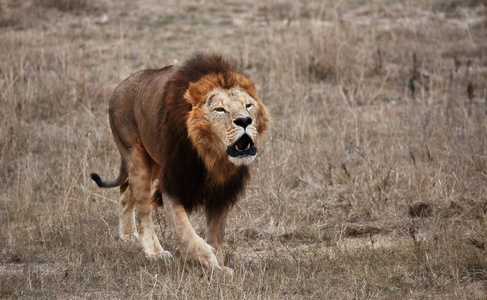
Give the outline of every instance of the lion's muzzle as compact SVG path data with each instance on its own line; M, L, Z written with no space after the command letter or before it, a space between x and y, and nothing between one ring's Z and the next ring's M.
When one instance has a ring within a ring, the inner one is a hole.
M248 155L255 156L257 152L257 150L252 139L251 139L249 135L245 134L243 134L233 145L228 147L227 149L227 153L232 157L237 157L243 155Z

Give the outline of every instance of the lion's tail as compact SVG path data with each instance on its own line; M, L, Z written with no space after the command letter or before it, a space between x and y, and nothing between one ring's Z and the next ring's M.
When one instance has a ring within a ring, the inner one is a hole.
M100 177L97 173L90 173L92 180L94 180L99 187L106 188L111 188L116 187L122 185L126 181L128 177L128 173L127 173L125 161L122 158L122 160L118 177L116 179L109 181L102 181Z

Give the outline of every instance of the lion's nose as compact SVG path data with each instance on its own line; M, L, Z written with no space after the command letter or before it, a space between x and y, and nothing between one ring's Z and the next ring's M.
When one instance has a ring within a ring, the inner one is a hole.
M252 118L249 116L245 117L240 117L236 119L233 121L234 123L235 124L244 128L244 129L249 125L252 123Z

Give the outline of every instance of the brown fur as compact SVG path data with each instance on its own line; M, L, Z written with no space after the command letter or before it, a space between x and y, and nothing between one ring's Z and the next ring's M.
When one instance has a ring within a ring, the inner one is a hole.
M230 160L226 150L234 141L236 133L243 131L250 136L258 149L261 134L268 128L270 119L266 109L256 95L256 88L252 80L219 55L197 54L180 67L169 66L159 70L146 70L136 73L121 83L114 92L110 101L110 122L115 141L122 157L119 178L110 182L102 182L97 174L91 175L100 187L110 187L123 185L121 201L123 208L120 217L120 233L123 239L139 237L148 256L170 256L160 245L153 229L150 213L152 198L162 199L174 227L179 247L189 260L198 262L206 268L220 268L211 248L194 233L186 214L198 206L203 206L207 213L207 240L217 253L219 264L223 262L221 246L225 217L242 191L249 176L248 160ZM237 126L234 120L239 117L252 118L253 122L246 129ZM138 236L134 228L134 206L139 217ZM216 105L223 105L228 112L219 113L212 108ZM216 103L207 102L208 93L215 93Z

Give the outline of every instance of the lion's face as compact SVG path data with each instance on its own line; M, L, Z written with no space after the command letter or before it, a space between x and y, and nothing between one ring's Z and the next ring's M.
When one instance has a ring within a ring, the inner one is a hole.
M260 121L257 112L259 108L257 101L244 91L237 87L227 90L218 88L211 91L207 94L205 104L202 108L205 113L205 118L213 132L217 134L221 142L225 146L228 159L235 165L242 165L251 163L255 158L257 154L257 149L259 142L259 133L256 127Z
M269 116L265 107L259 99L255 97L255 87L251 81L244 77L237 77L236 81L240 84L228 89L222 88L220 84L215 84L221 81L219 75L211 75L195 84L191 84L189 89L185 96L192 105L192 110L189 115L186 123L188 127L188 134L195 148L209 170L219 170L223 177L228 162L235 166L247 165L253 161L258 153L260 138L263 132L268 128Z

